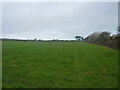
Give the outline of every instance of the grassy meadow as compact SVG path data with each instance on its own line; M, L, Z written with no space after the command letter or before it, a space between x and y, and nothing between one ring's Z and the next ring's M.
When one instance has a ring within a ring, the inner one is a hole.
M116 88L118 84L117 85L118 73L118 54L116 50L113 50L102 46L89 44L80 42L49 42L29 41L3 41L2 44L2 64L3 68L2 66L3 81L2 86L3 84L3 88Z

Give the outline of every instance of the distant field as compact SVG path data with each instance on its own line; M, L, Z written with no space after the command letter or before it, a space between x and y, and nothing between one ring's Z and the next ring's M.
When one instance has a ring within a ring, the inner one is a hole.
M117 87L117 82L118 66L117 51L103 47L103 46L94 45L85 43L75 42L47 42L27 41L4 41L3 44L3 74L3 88L113 88Z

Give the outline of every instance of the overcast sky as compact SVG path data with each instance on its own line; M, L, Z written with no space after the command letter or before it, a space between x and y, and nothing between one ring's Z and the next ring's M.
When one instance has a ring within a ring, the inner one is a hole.
M26 2L20 3L10 2L12 3L3 3L2 6L2 11L3 9L2 16L3 14L2 21L2 37L11 38L20 38L31 39L35 38L40 39L74 39L75 36L78 35L85 37L94 32L101 31L109 31L113 33L115 33L118 25L118 3L116 2L80 2L72 3L74 2L68 3L64 3L66 2L60 3L52 3L54 2L47 3L49 2L44 3L40 2L36 3L31 2L24 3Z

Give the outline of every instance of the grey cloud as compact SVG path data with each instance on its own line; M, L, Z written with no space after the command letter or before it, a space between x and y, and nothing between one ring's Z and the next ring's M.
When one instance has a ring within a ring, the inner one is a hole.
M2 3L0 3L0 37L2 33Z
M93 32L98 31L102 31L100 30L106 29L109 31L114 32L117 27L117 23L118 17L117 19L118 14L117 9L118 9L117 2L110 2L104 3L106 2L100 3L96 2L90 3L84 3L81 2L77 3L3 3L3 37L7 37L24 38L32 38L51 39L55 38L64 39L74 39L75 34L76 35L80 35L85 37Z

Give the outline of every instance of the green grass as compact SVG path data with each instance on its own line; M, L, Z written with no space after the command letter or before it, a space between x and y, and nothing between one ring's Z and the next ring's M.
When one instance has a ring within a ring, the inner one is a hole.
M4 40L3 45L3 50L2 54L3 58L3 88L115 88L117 87L118 71L118 55L117 57L118 52L114 50L101 46L84 43L76 42L41 42L25 41L27 42L21 41L13 41L9 42Z

